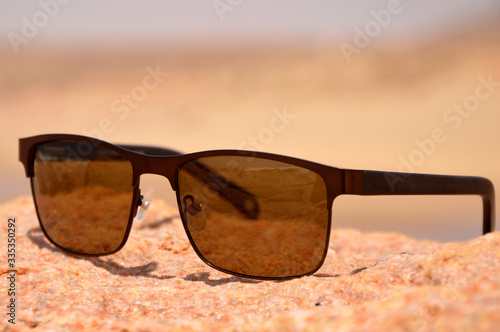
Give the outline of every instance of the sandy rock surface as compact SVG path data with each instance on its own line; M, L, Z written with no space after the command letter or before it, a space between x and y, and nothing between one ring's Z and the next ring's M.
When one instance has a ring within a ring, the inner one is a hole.
M157 200L141 224L136 223L124 248L116 254L103 257L80 257L64 253L49 243L41 232L31 198L23 197L0 206L2 250L0 272L4 289L8 272L6 247L7 239L7 219L16 219L16 326L7 322L6 315L2 314L0 330L35 330L58 331L100 330L123 331L186 330L215 331L283 331L300 330L311 331L326 330L343 331L376 330L409 331L494 331L500 324L500 232L489 234L464 243L442 243L416 240L396 233L362 233L353 229L333 229L328 256L322 268L314 275L283 282L242 279L219 272L204 264L191 248L175 209ZM3 291L0 297L3 309L11 298Z

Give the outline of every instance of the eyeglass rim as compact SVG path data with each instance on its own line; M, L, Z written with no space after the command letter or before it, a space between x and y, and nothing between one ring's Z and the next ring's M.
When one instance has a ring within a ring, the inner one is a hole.
M132 163L133 175L133 197L126 230L120 244L115 250L104 253L82 253L65 248L53 241L44 228L37 204L35 199L35 206L40 226L46 237L57 247L63 250L77 255L94 257L114 254L123 248L129 238L135 216L136 216L140 193L139 187L140 183L140 175L155 171L140 165L151 164L154 158L158 161L165 160L176 168L172 181L168 176L168 170L157 174L165 176L170 181L172 188L176 193L177 202L180 216L187 236L193 249L201 260L209 266L217 270L234 276L264 280L284 280L296 278L315 273L323 264L327 255L331 229L331 212L334 198L340 194L340 183L332 188L327 181L335 181L332 178L331 169L337 170L340 179L340 169L292 157L269 153L241 150L212 150L179 155L164 156L162 157L142 154L112 143L89 137L79 135L63 134L48 134L20 139L20 160L25 167L26 174L31 180L32 197L35 198L33 179L34 155L38 146L48 143L65 141L76 142L87 142L119 153ZM270 277L250 275L224 269L210 262L199 250L187 226L187 222L181 210L182 206L178 188L178 170L187 162L207 157L232 157L230 156L255 158L281 162L309 170L319 175L325 183L327 194L327 222L324 247L321 259L313 270L297 275L278 277Z
M279 276L281 277L273 276L260 276L249 274L240 273L222 268L210 262L199 249L189 229L189 223L183 210L180 190L176 190L176 196L179 213L185 231L193 249L202 261L209 266L219 271L239 277L260 280L287 280L297 278L314 274L316 272L321 268L325 261L329 250L329 244L332 225L332 209L333 201L327 205L327 219L325 241L323 248L322 256L314 268L307 272L295 275ZM252 158L283 162L280 160L265 158L261 158L257 156L252 156ZM189 160L185 163L188 163L193 160L202 159L208 157L212 157L212 155L207 155L209 156L200 157ZM235 152L230 150L215 150L213 151L205 151L208 152ZM176 176L176 188L179 188L179 176ZM328 186L323 178L322 179L325 184L325 188L328 193ZM216 155L213 157L225 157L229 155ZM306 169L308 168L288 163L289 165L296 166ZM230 156L240 157L240 156L231 154ZM272 155L276 157L280 155ZM182 169L182 163L180 170Z

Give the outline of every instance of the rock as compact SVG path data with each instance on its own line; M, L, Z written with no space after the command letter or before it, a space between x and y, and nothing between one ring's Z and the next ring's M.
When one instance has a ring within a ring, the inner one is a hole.
M113 255L100 257L82 257L64 253L50 244L41 232L31 198L20 198L0 206L2 247L7 248L7 218L16 219L16 328L20 330L73 330L149 331L158 330L180 331L193 330L213 331L294 330L317 331L399 330L404 331L451 330L492 331L500 325L500 232L492 233L464 243L443 243L416 240L396 233L363 233L353 229L335 229L332 233L328 256L322 268L314 275L287 281L265 281L242 279L219 272L204 264L191 248L175 210L156 200L141 224L135 223L125 248ZM0 273L5 280L8 271L6 250L2 249ZM10 297L3 291L0 302L4 308ZM1 326L13 327L2 314Z

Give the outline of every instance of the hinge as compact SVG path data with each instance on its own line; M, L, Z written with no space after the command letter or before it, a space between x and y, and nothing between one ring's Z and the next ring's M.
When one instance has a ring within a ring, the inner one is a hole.
M363 183L364 171L358 170L343 170L344 182L344 193L347 194L362 194L363 192Z

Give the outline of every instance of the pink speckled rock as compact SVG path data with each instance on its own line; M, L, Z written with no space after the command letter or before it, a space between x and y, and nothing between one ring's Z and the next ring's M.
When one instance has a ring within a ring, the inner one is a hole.
M143 224L135 224L126 247L116 254L99 258L80 257L66 254L52 246L41 233L31 199L21 198L0 206L2 248L7 246L7 218L16 217L17 263L17 297L16 330L78 331L84 330L139 331L167 330L172 331L218 331L222 330L251 331L329 330L340 331L376 330L423 331L494 331L500 324L500 233L493 233L465 243L441 243L415 240L400 234L386 233L364 233L351 229L333 230L329 253L324 266L314 275L283 282L240 279L214 270L204 264L191 248L174 209L156 201ZM3 313L0 330L13 328ZM0 297L3 308L8 303L9 298L4 291ZM8 268L6 263L1 264L0 272L5 280ZM4 248L0 257L2 262L7 262L7 254Z

